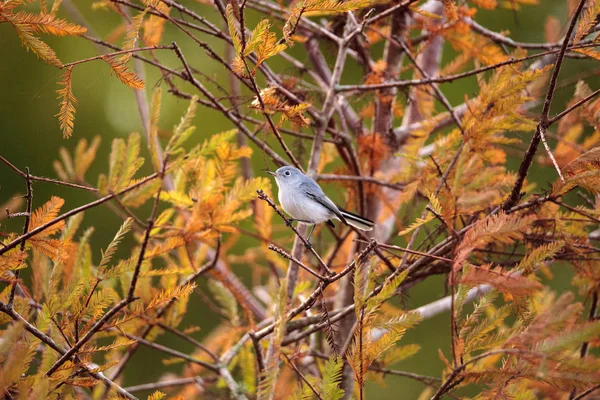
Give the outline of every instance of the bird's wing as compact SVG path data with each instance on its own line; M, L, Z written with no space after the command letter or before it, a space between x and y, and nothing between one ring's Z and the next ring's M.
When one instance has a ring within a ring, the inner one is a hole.
M323 206L335 214L344 224L349 225L344 217L340 212L337 206L324 194L321 189L316 183L312 182L307 182L300 185L300 189L310 198Z

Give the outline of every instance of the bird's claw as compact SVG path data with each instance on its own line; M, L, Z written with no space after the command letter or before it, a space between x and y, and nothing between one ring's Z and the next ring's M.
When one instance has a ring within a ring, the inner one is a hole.
M313 246L312 245L310 242L306 242L304 245L306 249L310 250L310 248L311 250Z

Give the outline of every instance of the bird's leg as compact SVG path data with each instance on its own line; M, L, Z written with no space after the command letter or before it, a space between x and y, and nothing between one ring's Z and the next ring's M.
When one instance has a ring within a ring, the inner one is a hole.
M287 218L286 226L291 226L293 222L300 222L308 224L312 223L311 222L306 220L297 219L293 218L289 218L288 220Z
M306 239L306 242L305 247L308 249L312 248L312 245L310 241L312 235L315 229L316 225L317 224L312 224L311 230L310 231Z

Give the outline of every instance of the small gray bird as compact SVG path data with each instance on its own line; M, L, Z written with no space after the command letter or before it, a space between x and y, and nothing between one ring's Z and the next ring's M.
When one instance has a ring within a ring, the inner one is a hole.
M306 241L310 243L310 238L317 224L325 222L332 227L335 227L331 219L338 219L346 225L350 225L358 229L365 231L372 231L375 225L372 221L342 209L337 206L326 196L317 182L296 168L288 166L280 167L276 172L267 171L275 177L279 190L278 197L283 210L291 216L292 220L307 224L313 224Z

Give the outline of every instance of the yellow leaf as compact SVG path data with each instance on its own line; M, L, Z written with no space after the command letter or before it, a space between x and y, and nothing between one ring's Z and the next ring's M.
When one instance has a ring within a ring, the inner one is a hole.
M139 37L139 33L142 22L144 17L146 13L146 8L141 13L132 18L128 26L126 31L125 40L122 47L123 50L132 50L135 48L137 40ZM129 53L123 54L118 61L124 64L128 62L132 55L130 51Z
M115 75L119 78L121 82L130 87L137 90L142 90L145 86L144 82L134 73L128 70L127 66L121 62L114 56L103 56L102 59L108 63Z
M25 23L21 23L13 14L7 13L2 13L0 16L14 27L23 45L27 50L31 50L37 56L46 62L62 69L62 63L56 55L53 49L44 42L34 35L35 31L31 25Z
M36 210L31 217L29 230L33 230L51 221L57 217L61 208L64 204L64 200L60 197L52 196L50 200L41 207ZM42 232L37 236L41 236L45 237L51 235L64 227L64 221L61 221L53 225Z
M20 12L14 15L14 17L20 23L28 26L36 33L44 33L59 36L79 36L84 34L87 30L86 28L55 17L50 14L35 14L24 12Z
M161 16L159 16L153 14L149 18L144 24L144 40L147 46L155 46L159 45L164 31L164 27L166 19ZM158 12L168 16L170 12L170 7L166 4L160 1L156 7Z
M73 66L69 66L63 75L59 85L63 86L61 89L57 90L59 100L61 100L60 105L60 110L58 114L55 115L59 117L60 126L63 132L63 138L67 138L71 137L73 131L75 114L77 101L72 91L72 74Z

